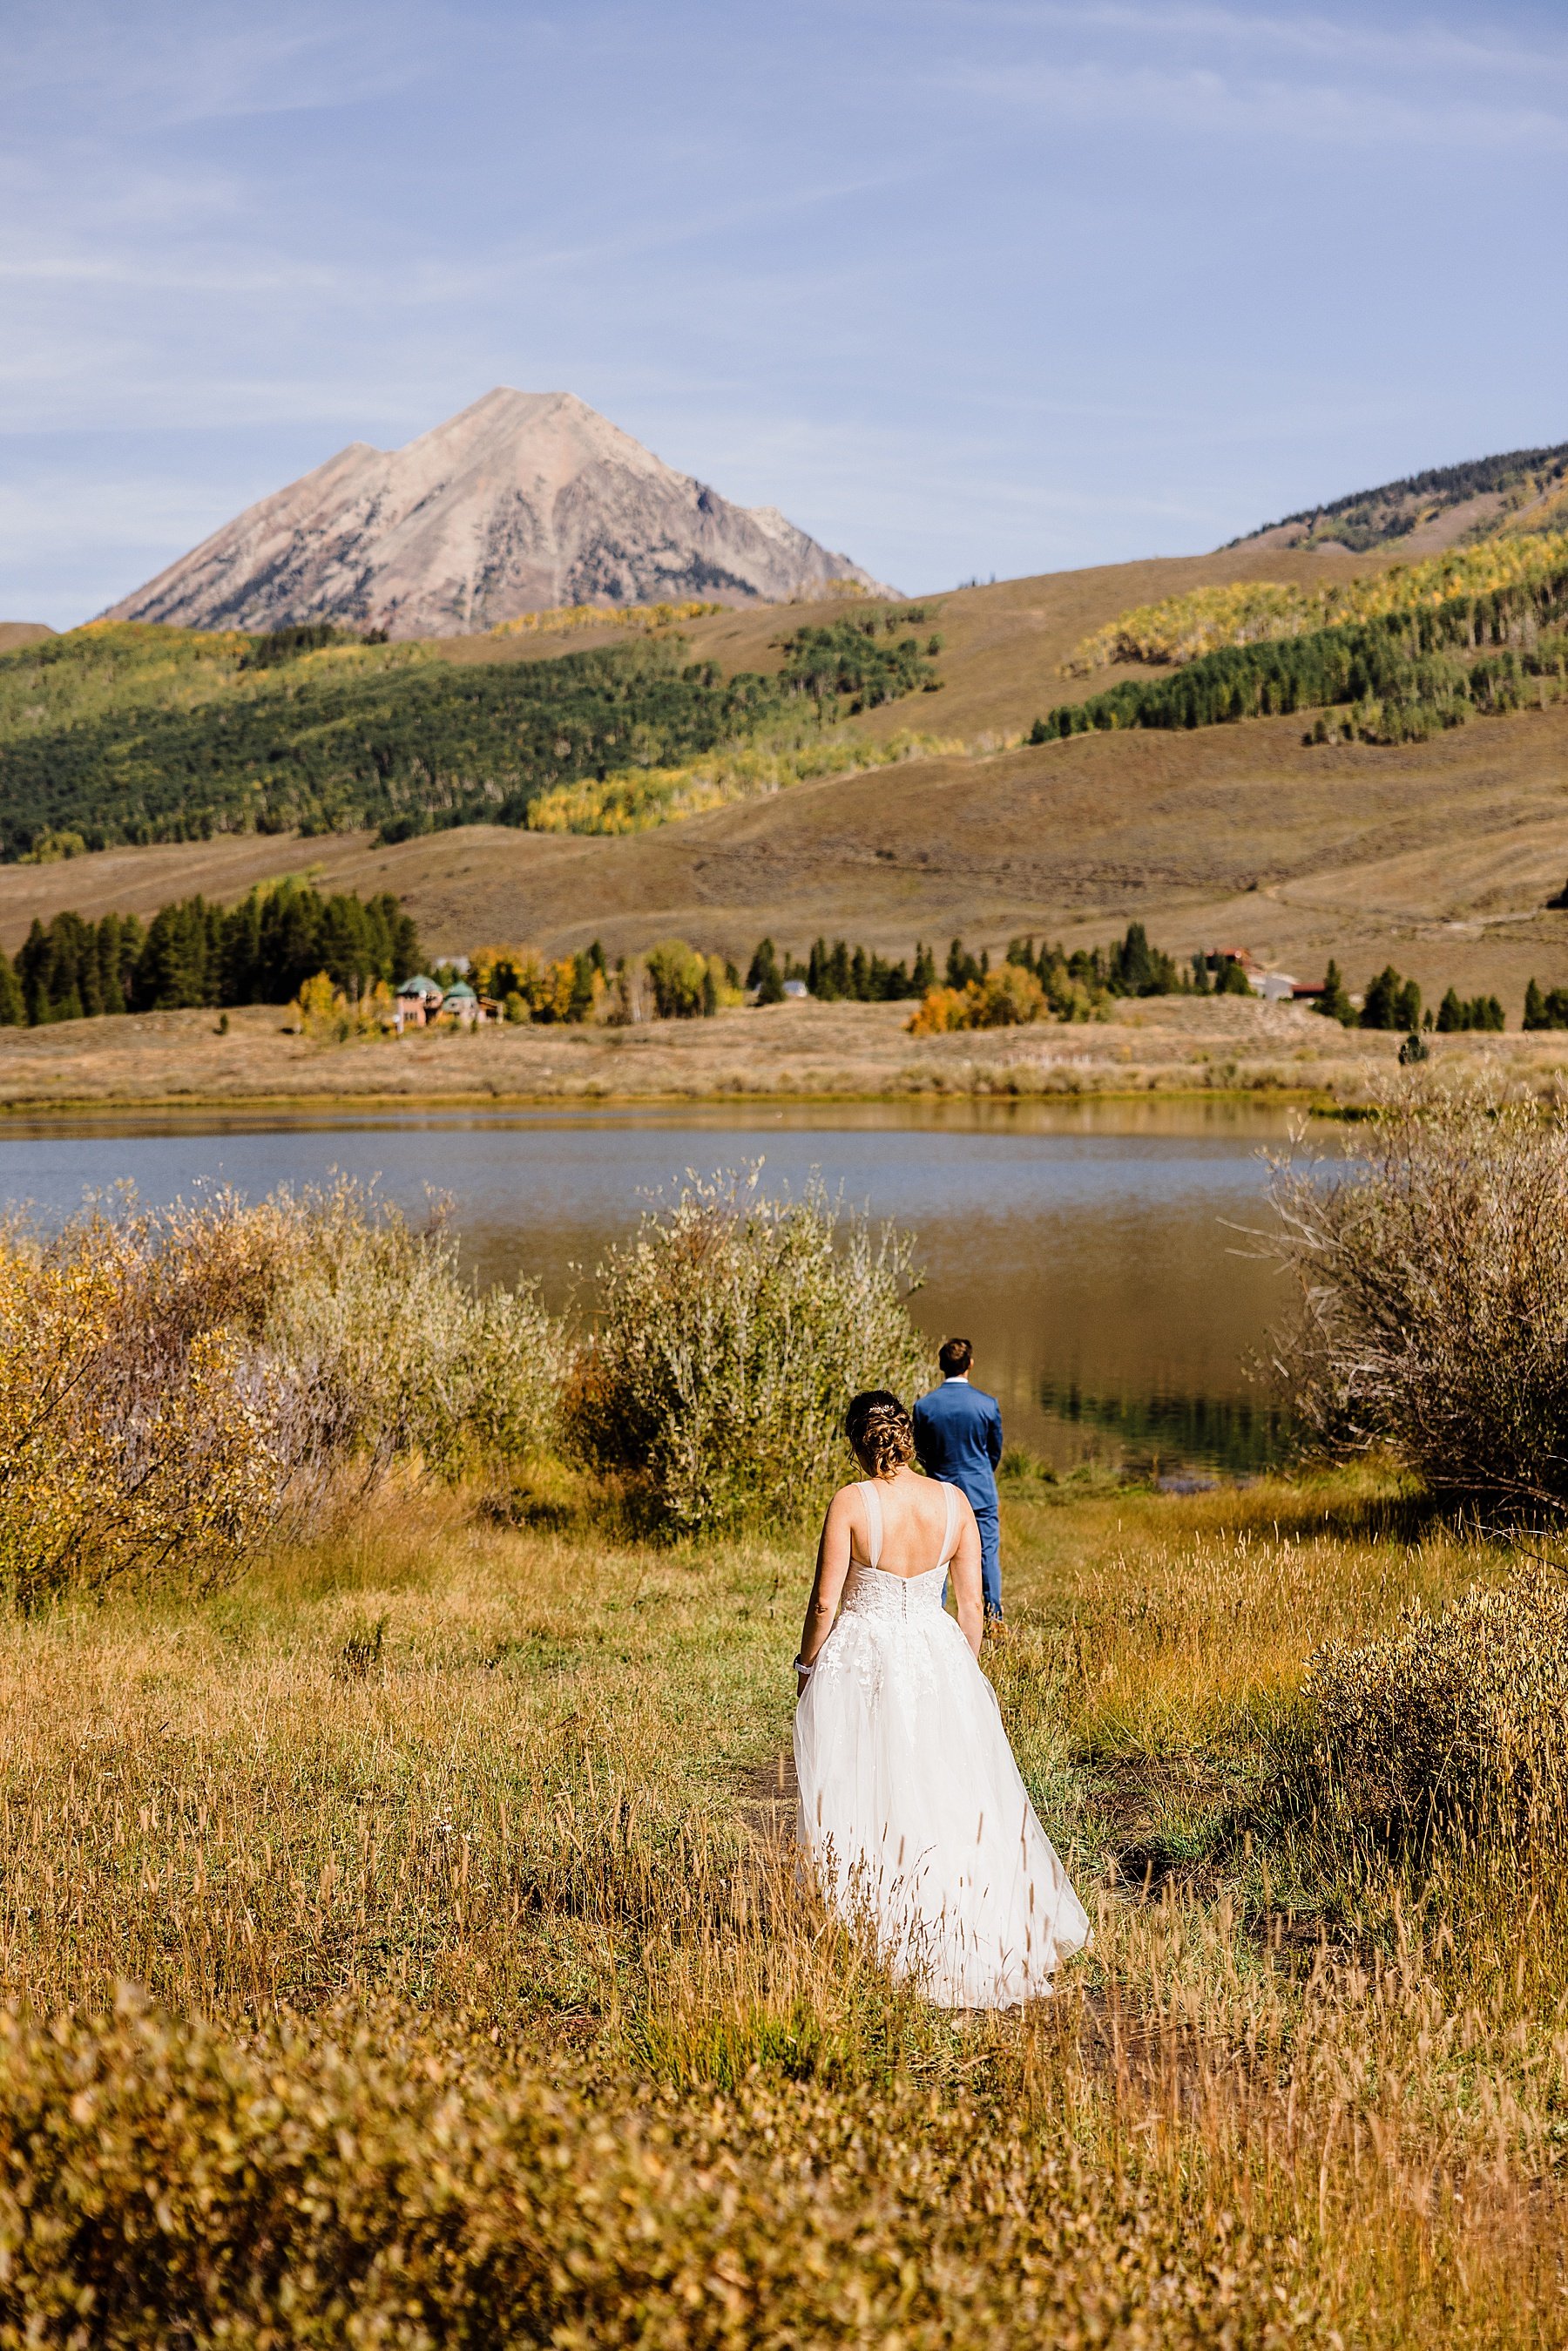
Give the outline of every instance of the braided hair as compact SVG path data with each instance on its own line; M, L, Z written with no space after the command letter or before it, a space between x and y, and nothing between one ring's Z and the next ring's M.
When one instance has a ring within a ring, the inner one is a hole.
M895 1395L886 1390L871 1390L856 1395L847 1410L845 1433L861 1465L874 1477L884 1476L912 1460L916 1450L912 1420Z

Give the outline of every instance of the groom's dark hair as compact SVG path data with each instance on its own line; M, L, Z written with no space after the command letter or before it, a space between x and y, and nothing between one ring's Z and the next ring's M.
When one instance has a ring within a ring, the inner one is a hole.
M964 1338L950 1338L943 1343L939 1352L939 1366L944 1377L955 1377L968 1373L972 1365L973 1354L971 1343Z

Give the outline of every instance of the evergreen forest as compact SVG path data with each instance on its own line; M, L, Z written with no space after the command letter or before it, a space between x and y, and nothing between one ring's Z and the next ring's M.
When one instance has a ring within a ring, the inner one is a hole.
M716 664L687 662L680 637L647 639L525 662L453 663L429 646L350 642L330 629L300 629L256 638L131 624L98 624L0 656L0 861L244 831L323 832L375 824L387 840L469 820L526 824L532 804L560 785L672 765L755 737L786 719L816 726L938 683L931 659L940 642L907 633L925 614L919 606L797 629L784 641L778 673L724 677Z
M226 910L198 896L162 907L145 927L134 915L106 914L96 923L66 910L47 925L36 920L13 964L0 953L0 1025L39 1024L101 1014L289 1002L317 973L326 972L337 988L355 997L379 980L394 985L418 970L421 952L414 923L389 893L363 901L354 893L324 896L287 881Z

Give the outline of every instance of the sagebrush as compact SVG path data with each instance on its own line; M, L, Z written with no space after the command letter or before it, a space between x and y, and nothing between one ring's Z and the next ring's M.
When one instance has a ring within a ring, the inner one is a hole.
M929 1355L907 1310L917 1282L910 1240L841 1206L816 1182L798 1199L767 1197L753 1169L749 1176L689 1177L674 1203L648 1211L632 1240L611 1250L599 1269L600 1318L579 1368L567 1417L572 1440L591 1461L628 1476L673 1531L694 1531L753 1519L793 1522L819 1503L827 1487L852 1466L841 1435L846 1401L859 1388L886 1385L905 1395L928 1381Z
M127 1575L213 1587L233 1574L289 1513L306 1520L346 1477L363 1489L400 1458L448 1477L494 1456L516 1459L547 1440L564 1365L564 1342L529 1289L478 1294L457 1269L455 1240L438 1217L421 1230L356 1186L344 1182L324 1192L280 1193L253 1207L228 1190L159 1210L100 1203L48 1237L15 1223L0 1236L0 1586L22 1606L70 1588L101 1590Z
M1299 1301L1293 1322L1277 1335L1273 1363L1301 1424L1318 1443L1341 1454L1386 1446L1432 1494L1491 1511L1559 1514L1568 1504L1568 1120L1561 1111L1412 1081L1385 1100L1357 1134L1354 1155L1333 1166L1288 1157L1274 1165L1272 1188L1278 1226L1265 1246L1294 1279Z
M1560 1572L1543 1562L1524 1563L1501 1588L1477 1588L1436 1614L1412 1601L1391 1631L1368 1643L1327 1645L1311 1661L1308 1687L1315 1757L1324 1792L1353 1824L1368 1827L1407 1851L1445 1844L1459 1834L1477 1844L1561 1855L1568 1824L1568 1586Z

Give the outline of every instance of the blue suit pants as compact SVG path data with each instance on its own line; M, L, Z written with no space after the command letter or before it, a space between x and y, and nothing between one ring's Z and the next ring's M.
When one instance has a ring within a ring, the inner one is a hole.
M993 1504L976 1507L975 1515L981 1539L983 1604L985 1618L1001 1617L1002 1613L1000 1564L1000 1527L998 1508Z
M1002 1618L1000 1565L1000 1532L999 1511L995 1504L973 1506L981 1548L982 1601L984 1616L987 1621ZM944 1585L944 1604L950 1590L950 1577Z

